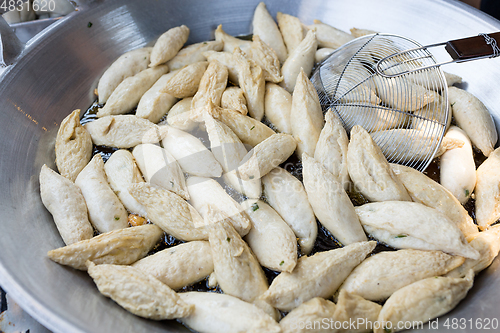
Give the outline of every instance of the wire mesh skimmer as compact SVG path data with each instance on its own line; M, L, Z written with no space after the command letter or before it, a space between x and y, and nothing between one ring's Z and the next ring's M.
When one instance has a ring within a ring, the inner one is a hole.
M422 171L429 165L439 148L447 126L451 118L448 104L447 85L444 75L432 54L418 43L405 37L389 34L374 34L355 39L336 50L318 66L311 79L318 92L323 111L331 108L339 117L348 133L354 125L360 125L369 132L374 140L381 148L388 161L403 164ZM377 72L377 65L383 58L385 62L384 75ZM393 73L394 77L387 76Z

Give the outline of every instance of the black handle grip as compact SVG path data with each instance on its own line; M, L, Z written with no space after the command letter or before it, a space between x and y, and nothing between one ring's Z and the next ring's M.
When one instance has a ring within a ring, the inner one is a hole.
M454 60L461 61L465 61L488 57L494 57L500 55L500 50L496 44L500 44L500 31L495 33L487 34L481 34L477 36L461 39L449 41L446 44L445 48L446 50Z

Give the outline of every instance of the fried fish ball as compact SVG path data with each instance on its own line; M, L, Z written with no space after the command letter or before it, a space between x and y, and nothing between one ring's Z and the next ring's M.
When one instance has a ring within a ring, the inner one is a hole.
M75 183L81 190L87 206L89 215L89 219L93 226L101 233L128 227L128 216L125 208L108 183L104 168L104 163L100 154L96 154L92 159L76 178Z
M438 127L439 129L443 121L442 116L446 110L442 109L446 106L440 98L433 102L428 104L422 108L414 111L413 114L414 115L411 119L411 128L424 132L429 133L435 132ZM451 120L451 112L450 112L446 126L447 129Z
M293 310L284 318L280 321L280 325L284 333L327 333L332 332L332 325L324 325L324 323L332 320L341 324L339 329L335 329L335 332L342 333L361 333L369 331L369 329L377 319L382 307L376 303L368 301L357 295L348 293L344 289L341 293L337 304L319 297L314 298L302 304Z
M254 14L252 23L253 29L253 35L257 35L276 52L280 62L284 62L287 57L287 50L281 33L276 23L272 17L269 13L264 2L260 2L256 8Z
M300 43L304 37L304 30L300 21L297 17L285 13L277 12L277 19L278 25L289 55Z
M472 259L466 259L464 263L460 266L445 275L449 277L463 277L471 268L476 273L478 273L489 266L498 255L500 251L500 225L496 225L488 228L487 230L470 235L467 239L470 245L480 253L480 257L478 260Z
M374 302L369 301L358 295L349 293L343 289L339 295L334 314L333 315L336 320L343 323L343 327L338 333L360 333L367 332L373 325L376 321L381 310L382 306ZM354 320L357 324L353 330L350 325L347 329L344 323L349 323Z
M307 77L311 72L314 64L317 45L316 35L314 30L310 30L301 42L288 57L286 61L283 64L281 69L283 77L281 84L288 92L292 93L295 87L297 78L302 69Z
M210 226L209 231L209 240L213 258L214 270L219 285L225 294L237 297L247 302L252 302L268 289L267 279L261 266L248 245L235 230L230 222L224 220ZM208 214L212 214L210 207Z
M242 51L246 51L251 45L251 41L240 39L232 36L228 34L222 29L222 25L218 25L217 29L215 31L215 37L216 41L220 41L223 42L223 52L227 52L232 54L235 48L239 47Z
M218 211L230 219L238 233L242 236L246 235L249 231L251 227L251 223L247 215L239 203L235 201L232 197L228 195L222 186L215 179L191 176L186 181L191 199L191 202L195 209L207 220L208 209L209 206L217 207ZM208 219L209 223L216 223L220 220L214 220Z
M466 238L470 235L474 234L478 232L478 228L466 210L454 196L447 189L424 174L412 168L396 164L390 164L393 171L402 182L411 197L412 201L421 203L437 210L444 214L458 226Z
M198 138L188 133L172 127L170 127L166 136L162 141L163 147L172 154L172 155L177 161L183 171L195 176L206 177L220 177L222 173L222 167L213 155Z
M388 245L399 249L408 248L423 250L439 250L450 254L462 256L467 258L478 259L480 254L468 244L464 236L458 227L446 216L440 212L434 209L415 202L399 201L387 201L364 204L355 208L356 212L363 227L368 234L382 242Z
M185 66L180 69L175 74L171 76L162 89L162 91L174 96L180 99L188 97L193 97L197 92L202 78L208 66L208 61L200 61Z
M298 259L297 264L292 273L282 272L275 278L269 288L260 298L268 302L273 306L283 311L289 311L315 297L329 298L333 294L353 269L364 260L367 255L373 250L376 245L375 241L369 242L358 242L345 246L345 247L317 253L310 257L304 256Z
M189 286L202 280L212 273L214 268L210 244L206 241L191 241L186 243L180 244L160 251L154 254L141 259L133 264L132 266L145 273L150 274L174 290Z
M162 75L156 82L141 98L138 104L135 115L138 117L146 119L154 123L158 123L162 117L167 114L173 105L177 102L177 98L168 92L164 92L164 88L176 73L172 72Z
M435 277L431 277L414 283L398 290L387 300L379 314L378 321L386 324L375 327L374 333L383 333L387 331L387 327L392 327L394 332L398 331L403 329L398 329L398 323L415 322L420 322L424 323L450 311L462 300L473 285L474 272L470 271L465 278Z
M317 235L317 225L315 216L309 201L303 184L291 174L284 169L277 167L262 178L263 191L267 201L279 214L294 232L300 245L300 251L304 254L308 254L312 251Z
M116 60L111 65L104 73L99 80L97 88L98 98L99 104L105 104L112 93L124 79L133 76L146 69L150 61L150 57L153 47L146 47L127 52L122 55Z
M246 100L244 93L242 89L238 87L227 87L222 96L221 103L222 108L235 110L239 112L244 115L247 115L248 111Z
M290 120L292 133L297 142L297 155L300 159L304 152L313 157L315 150L322 129L324 124L324 119L318 95L310 80L306 76L305 72L301 69L297 78L297 82L292 97L292 106L290 114Z
M347 165L347 153L349 141L347 134L340 120L334 112L330 108L325 115L326 124L321 131L315 150L314 159L316 160L324 166L328 171L334 175L339 183L347 190L350 184L350 180Z
M206 57L202 53L209 51L222 51L224 44L222 41L203 41L205 42L195 43L183 48L170 60L167 63L171 71L183 68L183 67L194 63L206 61Z
M334 49L330 48L318 48L315 54L315 63L320 63L329 56L329 55L333 53Z
M371 133L401 127L405 125L409 119L407 113L395 111L382 105L378 105L367 102L348 102L348 103L341 105L335 107L336 111L340 114L347 128L351 128L357 125L361 126Z
M297 242L295 234L292 230L274 209L262 200L248 199L241 203L252 223L252 227L246 236L245 239L261 265L272 270L280 272L283 271L291 273L296 265L297 259Z
M92 140L95 145L99 145L118 148L131 148L143 143L158 143L166 134L165 130L148 120L132 115L118 115L116 116L107 116L85 124L84 128L90 133Z
M247 181L241 180L236 174L235 170L247 153L247 150L241 141L231 129L221 122L215 119L207 113L204 117L204 121L211 145L211 151L221 165L224 172L223 179L225 183L234 189L250 198L260 198L261 194L261 182L259 178Z
M260 122L264 114L264 106L265 84L264 74L262 68L253 61L247 59L239 48L236 48L233 54L236 62L236 66L238 73L238 82L240 87L243 91L247 102L248 111L250 116Z
M436 92L429 90L424 87L412 82L405 77L386 78L379 76L375 76L373 81L376 87L377 95L382 101L385 104L398 110L412 112L422 108L436 100L438 96Z
M91 136L85 128L80 123L80 109L75 110L62 121L56 137L55 149L56 159L56 165L61 175L74 182L81 170L85 167L92 157L92 140Z
M134 267L108 264L96 265L90 262L88 269L88 273L93 279L101 293L106 296L111 298L121 306L130 312L141 317L156 320L160 320L180 318L189 316L194 310L194 305L190 305L186 303L170 288L152 276L144 273Z
M475 190L475 212L478 226L482 231L497 221L500 217L500 171L500 149L496 148L490 155L477 169L477 178Z
M215 60L210 62L207 68L204 72L199 84L199 88L193 98L191 108L197 108L205 106L209 99L215 106L220 106L222 95L226 88L228 77L228 71L226 67L217 61Z
M209 292L185 292L178 295L186 303L195 305L195 310L190 316L180 319L181 322L193 330L202 333L223 333L246 332L279 333L281 329L274 319L267 314L261 309L254 305L243 301L235 297L228 295Z
M257 178L261 178L273 169L288 159L294 152L297 144L293 136L289 134L278 133L271 136L257 145L246 154L236 172L237 176L241 179L247 181Z
M381 150L375 143L368 133L361 126L355 125L351 131L351 139L348 146L347 157L347 165L349 174L354 184L365 197L372 201L403 200L412 201L406 189L391 169Z
M363 36L377 33L377 32L372 30L359 28L354 27L350 29L351 35L356 38L361 37Z
M191 113L191 119L198 122L203 122L204 113L207 112L214 118L220 121L230 128L238 137L242 142L243 144L247 144L253 147L266 139L276 133L270 128L261 122L253 118L243 115L236 111L213 106L213 104L203 109L195 110Z
M264 42L263 42L259 36L254 34L253 37L253 41L250 48L245 52L247 58L253 60L256 64L262 68L265 81L269 81L271 82L278 83L282 81L283 77L280 70L280 62L276 54L273 49Z
M191 131L199 125L191 119L191 113L190 115L192 101L192 97L188 97L178 101L176 104L174 104L167 115L166 123L171 126L187 132ZM164 123L163 121L159 124L163 125Z
M50 259L60 264L69 266L79 270L87 270L86 262L89 260L97 264L106 264L129 265L146 256L149 251L156 245L164 233L159 227L151 224L140 226L132 227L116 230L101 234L90 239L77 242L70 245L49 251L47 255Z
M306 190L308 198L316 216L323 226L330 231L337 240L344 245L368 240L360 223L353 205L343 187L335 178L336 177L324 168L323 165L306 154L302 156L304 186Z
M176 56L179 51L183 46L187 40L189 36L190 31L188 27L183 25L169 29L158 38L153 47L151 54L151 61L148 67L154 67L162 64L170 60Z
M113 115L125 114L131 111L135 107L137 106L141 98L155 83L160 77L168 72L168 66L164 65L146 69L134 75L123 80L116 88L110 96L104 106L97 113L97 117L101 117Z
M145 208L134 199L129 193L128 188L131 184L142 182L144 182L140 171L131 152L122 149L116 151L112 154L104 165L104 169L109 183L111 187L127 210L131 212L142 216L146 216Z
M336 307L335 303L320 297L315 297L297 307L288 313L279 323L281 328L284 333L324 333L331 332L331 327L322 327L319 324L326 320L328 321L332 319L335 320L334 315Z
M452 73L444 72L443 71L448 87L453 86L453 85L458 83L462 83L462 77L461 77L458 75Z
M308 28L316 30L316 37L318 41L318 46L336 49L355 38L352 35L348 33L331 26L316 19L315 19L313 25L309 25Z
M492 117L485 105L476 97L472 94L462 89L455 87L449 87L448 92L448 97L452 107L452 112L458 126L465 131L474 145L481 150L484 155L488 157L493 152L498 136L494 122Z
M44 164L41 169L39 177L40 185L40 193L43 204L52 215L58 230L65 244L69 245L85 239L89 239L93 237L93 229L88 218L87 207L83 196L79 188L71 181L52 170Z
M179 195L185 199L189 199L189 195L187 189L183 172L174 157L165 149L153 144L140 144L135 147L132 152L138 166L147 182L153 185L170 190Z
M399 289L414 282L430 277L443 275L463 264L465 260L463 257L449 255L441 251L426 251L410 249L404 249L402 250L381 252L371 256L365 260L352 271L339 289L340 291L345 290L351 293L359 295L366 299L374 301L383 301Z
M206 58L210 62L215 60L227 67L228 71L228 78L231 83L238 85L239 83L239 77L237 65L236 60L232 52L223 52L207 51L203 53Z
M276 127L278 131L283 133L292 134L291 121L292 95L286 90L277 84L267 81L265 89L265 99L264 103L265 107L265 117Z
M137 183L129 186L129 191L134 198L146 208L147 217L156 225L163 229L164 231L178 239L186 241L199 240L206 240L208 235L206 229L196 226L203 223L201 217L193 207L186 201L175 193L165 189L153 186L147 183Z
M476 168L473 153L472 146L466 132L455 126L451 126L445 135L445 137L457 139L463 141L464 145L460 148L451 149L442 154L439 161L440 171L440 183L452 193L459 201L462 204L466 203L469 199L474 189L476 182Z

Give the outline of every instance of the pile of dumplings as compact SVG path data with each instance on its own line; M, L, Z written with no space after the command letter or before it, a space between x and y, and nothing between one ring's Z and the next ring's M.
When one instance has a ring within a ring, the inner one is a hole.
M486 107L475 97L460 88L449 87L449 96L456 125L449 128L446 135L460 144L441 155L441 184L412 168L389 163L366 130L356 124L348 136L334 110L323 113L310 76L314 64L345 43L371 31L352 29L351 35L318 21L308 27L289 14L277 13L277 24L261 2L254 12L252 41L235 38L218 26L215 40L185 46L190 30L185 25L172 28L159 37L154 46L131 51L118 58L100 78L97 89L99 105L97 119L82 125L78 109L62 120L55 143L57 173L44 164L40 174L41 197L67 246L48 251L49 259L89 273L101 293L136 315L155 320L176 319L197 332L393 332L404 329L402 323L420 321L424 323L451 310L463 299L473 284L474 275L489 266L500 250L500 226L493 225L500 216L500 150L494 150L498 134ZM342 247L314 253L318 222L337 240ZM302 180L280 166L294 154L301 160ZM181 290L204 279L223 293ZM166 234L174 237L182 243L150 254ZM92 155L94 145L116 148L105 163L100 154ZM475 196L477 225L462 204ZM472 144L488 157L476 171ZM372 254L377 241L395 249ZM351 196L354 192L365 199L366 204L354 206ZM278 273L270 285L262 267ZM357 322L356 328L342 323Z

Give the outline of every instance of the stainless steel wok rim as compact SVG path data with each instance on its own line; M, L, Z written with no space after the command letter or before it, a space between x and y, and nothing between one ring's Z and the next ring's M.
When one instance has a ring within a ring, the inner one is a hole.
M12 295L16 302L30 315L44 326L49 329L55 332L76 333L88 333L85 329L77 326L77 324L55 314L43 300L33 296L18 282L14 278L0 260L0 281L2 288ZM5 96L4 92L9 83L15 79L18 72L22 70L25 64L36 56L38 50L44 47L47 40L53 39L64 33L64 30L70 21L77 20L84 22L103 4L100 0L92 3L92 8L76 11L55 23L38 35L28 43L24 51L15 64L8 67L0 78L0 96ZM499 21L487 14L465 4L457 0L438 0L443 3L443 7L457 9L476 20L480 20L488 24L494 29L500 29L500 21ZM417 2L420 0L411 0ZM112 1L116 3L119 1Z

